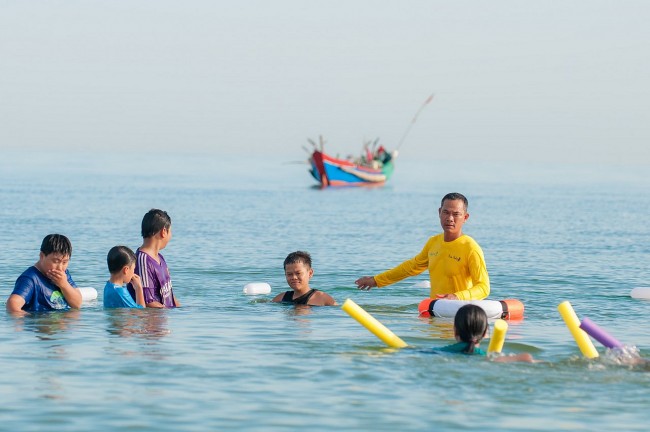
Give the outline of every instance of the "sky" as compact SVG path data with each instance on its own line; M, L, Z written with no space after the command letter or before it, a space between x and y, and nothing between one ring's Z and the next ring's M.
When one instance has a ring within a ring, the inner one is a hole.
M364 140L379 139L392 150L411 125L399 157L411 160L591 163L618 167L650 165L650 1L422 1L298 0L251 1L143 0L49 1L0 0L0 151L154 152L207 155L277 155L291 159L304 159L308 138L324 137L331 154L359 153ZM436 95L412 124L415 114L430 94Z

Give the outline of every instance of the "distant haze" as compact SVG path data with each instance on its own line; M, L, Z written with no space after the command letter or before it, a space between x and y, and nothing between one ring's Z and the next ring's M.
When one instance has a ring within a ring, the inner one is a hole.
M331 153L358 153L364 139L380 138L385 147L394 148L423 101L433 92L436 98L423 110L402 148L402 159L594 163L618 165L650 165L650 2L638 1L407 1L118 1L4 1L0 6L0 149L114 151L128 150L242 155L250 153L279 155L290 159L303 159L307 137L325 136Z

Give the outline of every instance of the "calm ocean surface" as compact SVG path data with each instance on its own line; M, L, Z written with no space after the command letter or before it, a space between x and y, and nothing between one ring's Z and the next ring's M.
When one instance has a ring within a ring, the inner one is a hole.
M561 300L570 300L579 317L588 317L626 344L635 346L650 359L649 302L629 298L631 288L650 285L650 178L643 168L610 169L581 166L525 166L399 161L391 183L380 189L318 190L303 165L207 156L163 156L145 159L156 167L147 171L139 160L120 162L116 155L24 155L0 152L0 291L3 305L18 275L37 260L40 242L47 233L65 233L73 242L70 270L78 285L96 287L101 297L80 310L15 318L0 312L0 430L332 430L647 430L650 419L650 372L617 365L596 342L601 359L584 360L556 309ZM525 320L510 325L504 352L531 352L542 364L498 364L476 357L432 355L421 350L451 343L451 320L418 318L417 305L429 292L413 286L427 274L381 289L362 293L353 285L356 277L378 273L416 254L429 236L440 231L436 213L441 195L456 190L469 196L471 216L464 230L482 245L491 278L493 299L518 298L526 305ZM107 276L105 253L117 243L138 247L141 216L153 206L167 210L173 219L173 239L163 252L170 266L175 293L184 306L176 310L104 310L100 301ZM287 289L281 263L288 253L300 249L312 252L315 274L311 285L330 293L340 303L350 297L414 348L393 351L337 307L298 309L268 302L272 296ZM250 297L241 293L246 282L270 282L273 295Z

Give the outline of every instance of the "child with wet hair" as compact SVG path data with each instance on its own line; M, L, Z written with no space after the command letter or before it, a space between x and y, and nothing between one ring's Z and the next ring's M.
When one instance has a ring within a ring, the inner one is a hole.
M81 307L82 297L68 270L72 249L71 241L63 234L49 234L42 240L38 261L19 276L12 292L6 303L6 310L12 314L23 315L29 312L36 312L58 310L73 308L77 309Z
M115 246L108 251L107 258L107 263L110 277L104 288L103 300L105 308L144 308L145 304L143 290L139 276L135 273L136 257L133 251L129 248L125 246ZM130 283L134 288L136 295L135 301L130 295L125 285L126 283Z
M479 347L480 342L487 335L488 327L488 319L484 310L479 306L472 304L467 304L459 308L454 318L454 333L457 343L438 349L438 351L485 356L487 353ZM533 362L532 354L527 353L520 353L520 354L496 357L493 361L502 362L512 362L516 361L529 362Z
M141 232L143 239L143 244L136 250L136 257L135 274L139 276L143 290L146 307L161 308L173 308L180 307L180 303L174 293L169 268L161 252L168 244L172 237L172 227L171 218L167 212L159 209L152 209L144 215L141 225ZM127 288L132 298L136 301L136 294L134 284L128 283Z
M289 254L284 261L284 266L285 276L287 283L292 290L278 294L271 302L291 303L295 305L326 306L336 305L336 301L328 294L316 289L310 288L310 280L314 274L311 257L308 252L301 251L297 251Z

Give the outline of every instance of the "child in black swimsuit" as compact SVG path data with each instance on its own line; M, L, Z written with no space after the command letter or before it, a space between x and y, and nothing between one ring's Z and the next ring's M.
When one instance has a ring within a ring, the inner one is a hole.
M336 305L336 301L329 295L321 291L310 288L309 282L313 274L313 270L311 266L311 257L308 252L299 251L289 253L284 262L285 275L288 285L293 289L277 295L272 301L279 302L292 303L298 305L325 306Z

